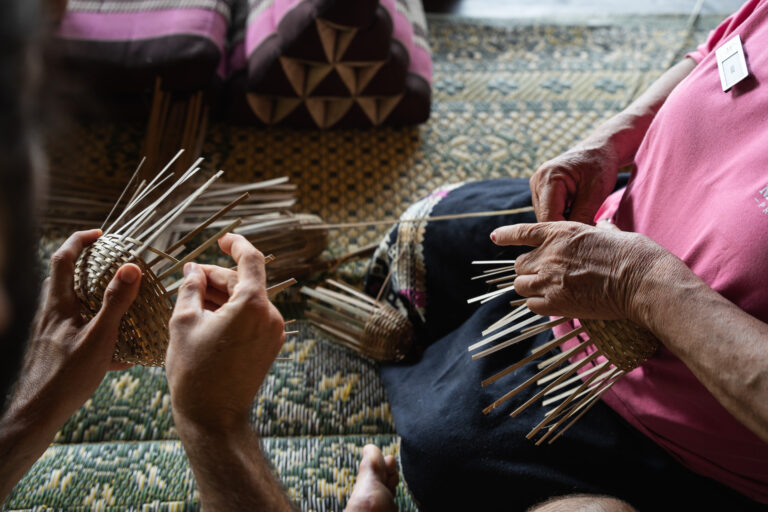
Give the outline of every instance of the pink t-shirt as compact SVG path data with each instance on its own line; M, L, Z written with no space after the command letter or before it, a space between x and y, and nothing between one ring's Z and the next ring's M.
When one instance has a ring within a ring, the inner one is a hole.
M761 321L768 322L768 140L768 0L751 0L710 34L708 41L688 56L699 64L671 93L651 125L635 158L636 168L626 189L608 197L595 219L611 218L619 229L643 233L675 254L716 291ZM719 481L760 502L768 503L768 445L727 412L679 359L663 348L656 356L621 380L604 397L606 404L694 471ZM714 50L737 34L741 36L750 77L727 92L722 92Z

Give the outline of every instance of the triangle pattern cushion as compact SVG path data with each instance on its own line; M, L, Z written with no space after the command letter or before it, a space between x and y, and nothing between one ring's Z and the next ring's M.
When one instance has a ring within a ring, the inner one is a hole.
M426 25L421 4L416 0L250 0L244 42L247 93L260 98L248 100L258 122L269 125L304 126L323 128L351 126L376 126L389 123L405 124L422 122L428 118L431 101L431 59L426 42ZM303 107L292 103L289 114L277 115L276 103L285 105L285 98L298 98ZM409 108L400 107L405 99Z

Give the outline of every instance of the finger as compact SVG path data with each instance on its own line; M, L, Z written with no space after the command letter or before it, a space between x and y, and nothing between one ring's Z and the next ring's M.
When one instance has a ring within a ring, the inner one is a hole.
M235 299L240 296L251 297L265 292L266 282L266 277L264 265L264 255L242 236L230 233L219 239L219 244L222 250L233 257L238 267L237 271L238 281L230 299Z
M172 316L177 318L181 316L190 317L196 317L201 314L204 308L205 296L207 285L206 275L198 265L190 262L184 266L184 280L180 288Z
M128 263L120 267L105 290L100 311L92 321L94 335L97 340L108 340L114 344L122 316L126 313L138 294L140 286L141 271L137 265Z
M101 234L101 230L95 229L88 231L80 231L73 233L51 257L51 271L50 296L57 301L64 303L74 303L76 296L74 290L74 270L77 259L84 248L94 242Z
M209 285L206 289L205 294L205 301L213 304L217 306L220 306L226 303L229 299L229 295L226 293L214 288L210 286L210 280Z
M594 217L600 204L595 205L593 200L587 193L582 193L577 195L572 205L569 220L576 222L580 222L585 224L594 225Z
M526 275L518 276L514 281L514 287L516 292L523 297L539 297L543 296L543 284L538 274L532 274L530 275Z
M551 307L548 301L543 297L533 297L526 300L526 305L530 311L536 314L543 316L559 316Z
M554 179L543 185L534 195L534 207L537 219L540 222L560 221L565 220L564 213L568 197L567 185L558 179Z
M205 300L203 305L204 309L212 312L216 312L220 307L220 305L207 300Z
M519 245L532 246L538 246L545 242L551 232L551 223L526 224L522 223L518 224L505 226L498 228L491 233L491 238L494 243L501 246Z
M233 270L214 265L200 265L201 269L205 272L208 286L208 288L215 288L229 295L231 295L238 280L237 272Z

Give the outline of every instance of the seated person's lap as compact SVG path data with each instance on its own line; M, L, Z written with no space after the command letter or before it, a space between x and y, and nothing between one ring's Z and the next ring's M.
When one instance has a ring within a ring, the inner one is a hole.
M542 344L552 336L549 332L483 359L472 361L466 347L479 338L480 332L509 311L509 299L518 297L513 293L480 306L466 304L466 299L489 290L485 284L469 279L483 270L470 262L479 259L513 259L526 249L501 249L490 242L489 233L498 225L535 221L532 211L503 217L487 217L428 223L416 245L400 244L409 251L420 245L418 256L406 255L399 262L414 257L423 258L422 267L411 265L410 269L424 275L404 277L403 272L393 272L392 293L408 311L417 329L417 350L424 352L405 363L381 367L397 430L402 439L401 456L405 478L415 497L425 510L488 509L521 510L554 496L578 493L603 494L619 497L642 509L660 510L678 504L696 508L727 507L732 510L748 510L757 506L737 493L709 479L693 474L600 401L553 445L536 446L524 437L542 418L543 411L538 402L514 419L508 414L537 391L530 387L486 416L481 409L537 372L533 363L483 389L479 382L529 353L532 346ZM531 205L527 179L510 179L469 183L444 195L427 214L434 216L469 211L503 210ZM419 290L421 315L413 299L413 283L423 283L425 290ZM381 282L375 278L384 271L380 267L367 281L369 294ZM376 262L386 268L388 259L380 253Z

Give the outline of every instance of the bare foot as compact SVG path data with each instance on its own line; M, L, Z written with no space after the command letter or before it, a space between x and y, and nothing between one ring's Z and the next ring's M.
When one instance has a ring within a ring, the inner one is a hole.
M369 444L364 447L363 454L354 488L346 508L346 512L391 512L397 510L394 501L395 492L398 482L398 475L396 461L394 457L390 455L384 457L380 449L374 445Z

